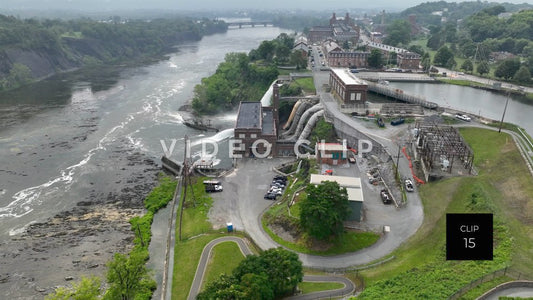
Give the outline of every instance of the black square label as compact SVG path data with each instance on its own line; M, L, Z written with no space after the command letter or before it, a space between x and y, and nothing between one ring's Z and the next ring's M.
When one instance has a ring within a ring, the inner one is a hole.
M493 214L446 214L446 260L493 260Z

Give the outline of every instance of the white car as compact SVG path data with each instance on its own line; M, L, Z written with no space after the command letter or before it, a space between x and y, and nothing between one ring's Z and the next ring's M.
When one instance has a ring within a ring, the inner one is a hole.
M457 114L454 116L458 119L469 122L471 121L471 118L468 116L464 114Z
M414 190L413 182L409 179L406 179L405 182L405 188L407 192L413 192Z

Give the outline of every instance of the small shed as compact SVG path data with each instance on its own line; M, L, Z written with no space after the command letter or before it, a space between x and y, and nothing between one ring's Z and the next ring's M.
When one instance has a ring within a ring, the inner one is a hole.
M362 218L361 214L363 203L363 196L362 189L360 188L347 188L348 199L349 201L349 206L351 210L351 212L347 219L349 221L355 221L359 222Z
M338 176L321 175L315 174L311 174L310 183L317 185L323 182L328 181L337 182L340 187L346 188L348 196L349 205L351 212L347 219L349 221L356 221L358 222L362 220L362 210L364 199L360 177Z

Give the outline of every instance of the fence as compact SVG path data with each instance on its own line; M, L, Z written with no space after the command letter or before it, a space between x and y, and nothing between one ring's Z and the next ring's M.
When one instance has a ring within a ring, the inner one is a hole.
M528 279L528 276L512 269L506 266L505 268L495 271L480 278L472 281L456 292L447 299L452 300L458 299L465 294L470 290L485 282L489 281L502 276L507 276L519 280L524 279Z

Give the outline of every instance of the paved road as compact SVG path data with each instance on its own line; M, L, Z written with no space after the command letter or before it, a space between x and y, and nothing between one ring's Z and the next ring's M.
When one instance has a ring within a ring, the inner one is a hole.
M240 250L243 255L251 255L252 253L245 240L238 237L229 236L218 238L208 243L203 250L188 297L189 300L194 300L198 294L200 290L209 258L212 250L216 245L225 242L235 242L239 246ZM345 286L341 289L318 292L290 297L289 299L318 299L328 297L341 297L353 293L355 286L351 281L346 278L337 276L314 276L308 275L303 277L303 281L310 282L337 282L342 284Z
M202 282L204 278L208 260L211 254L212 249L218 244L224 242L235 242L239 246L240 250L244 256L253 254L244 240L238 237L222 237L214 240L210 242L204 247L191 287L189 294L188 299L194 300L198 294L202 285Z
M501 87L519 91L524 91L529 93L533 93L533 88L525 86L515 85L515 84L498 81L467 74L459 75L457 71L453 71L442 67L438 67L439 73L446 72L448 77L478 82L484 84L492 85L495 83L499 83L503 85Z

